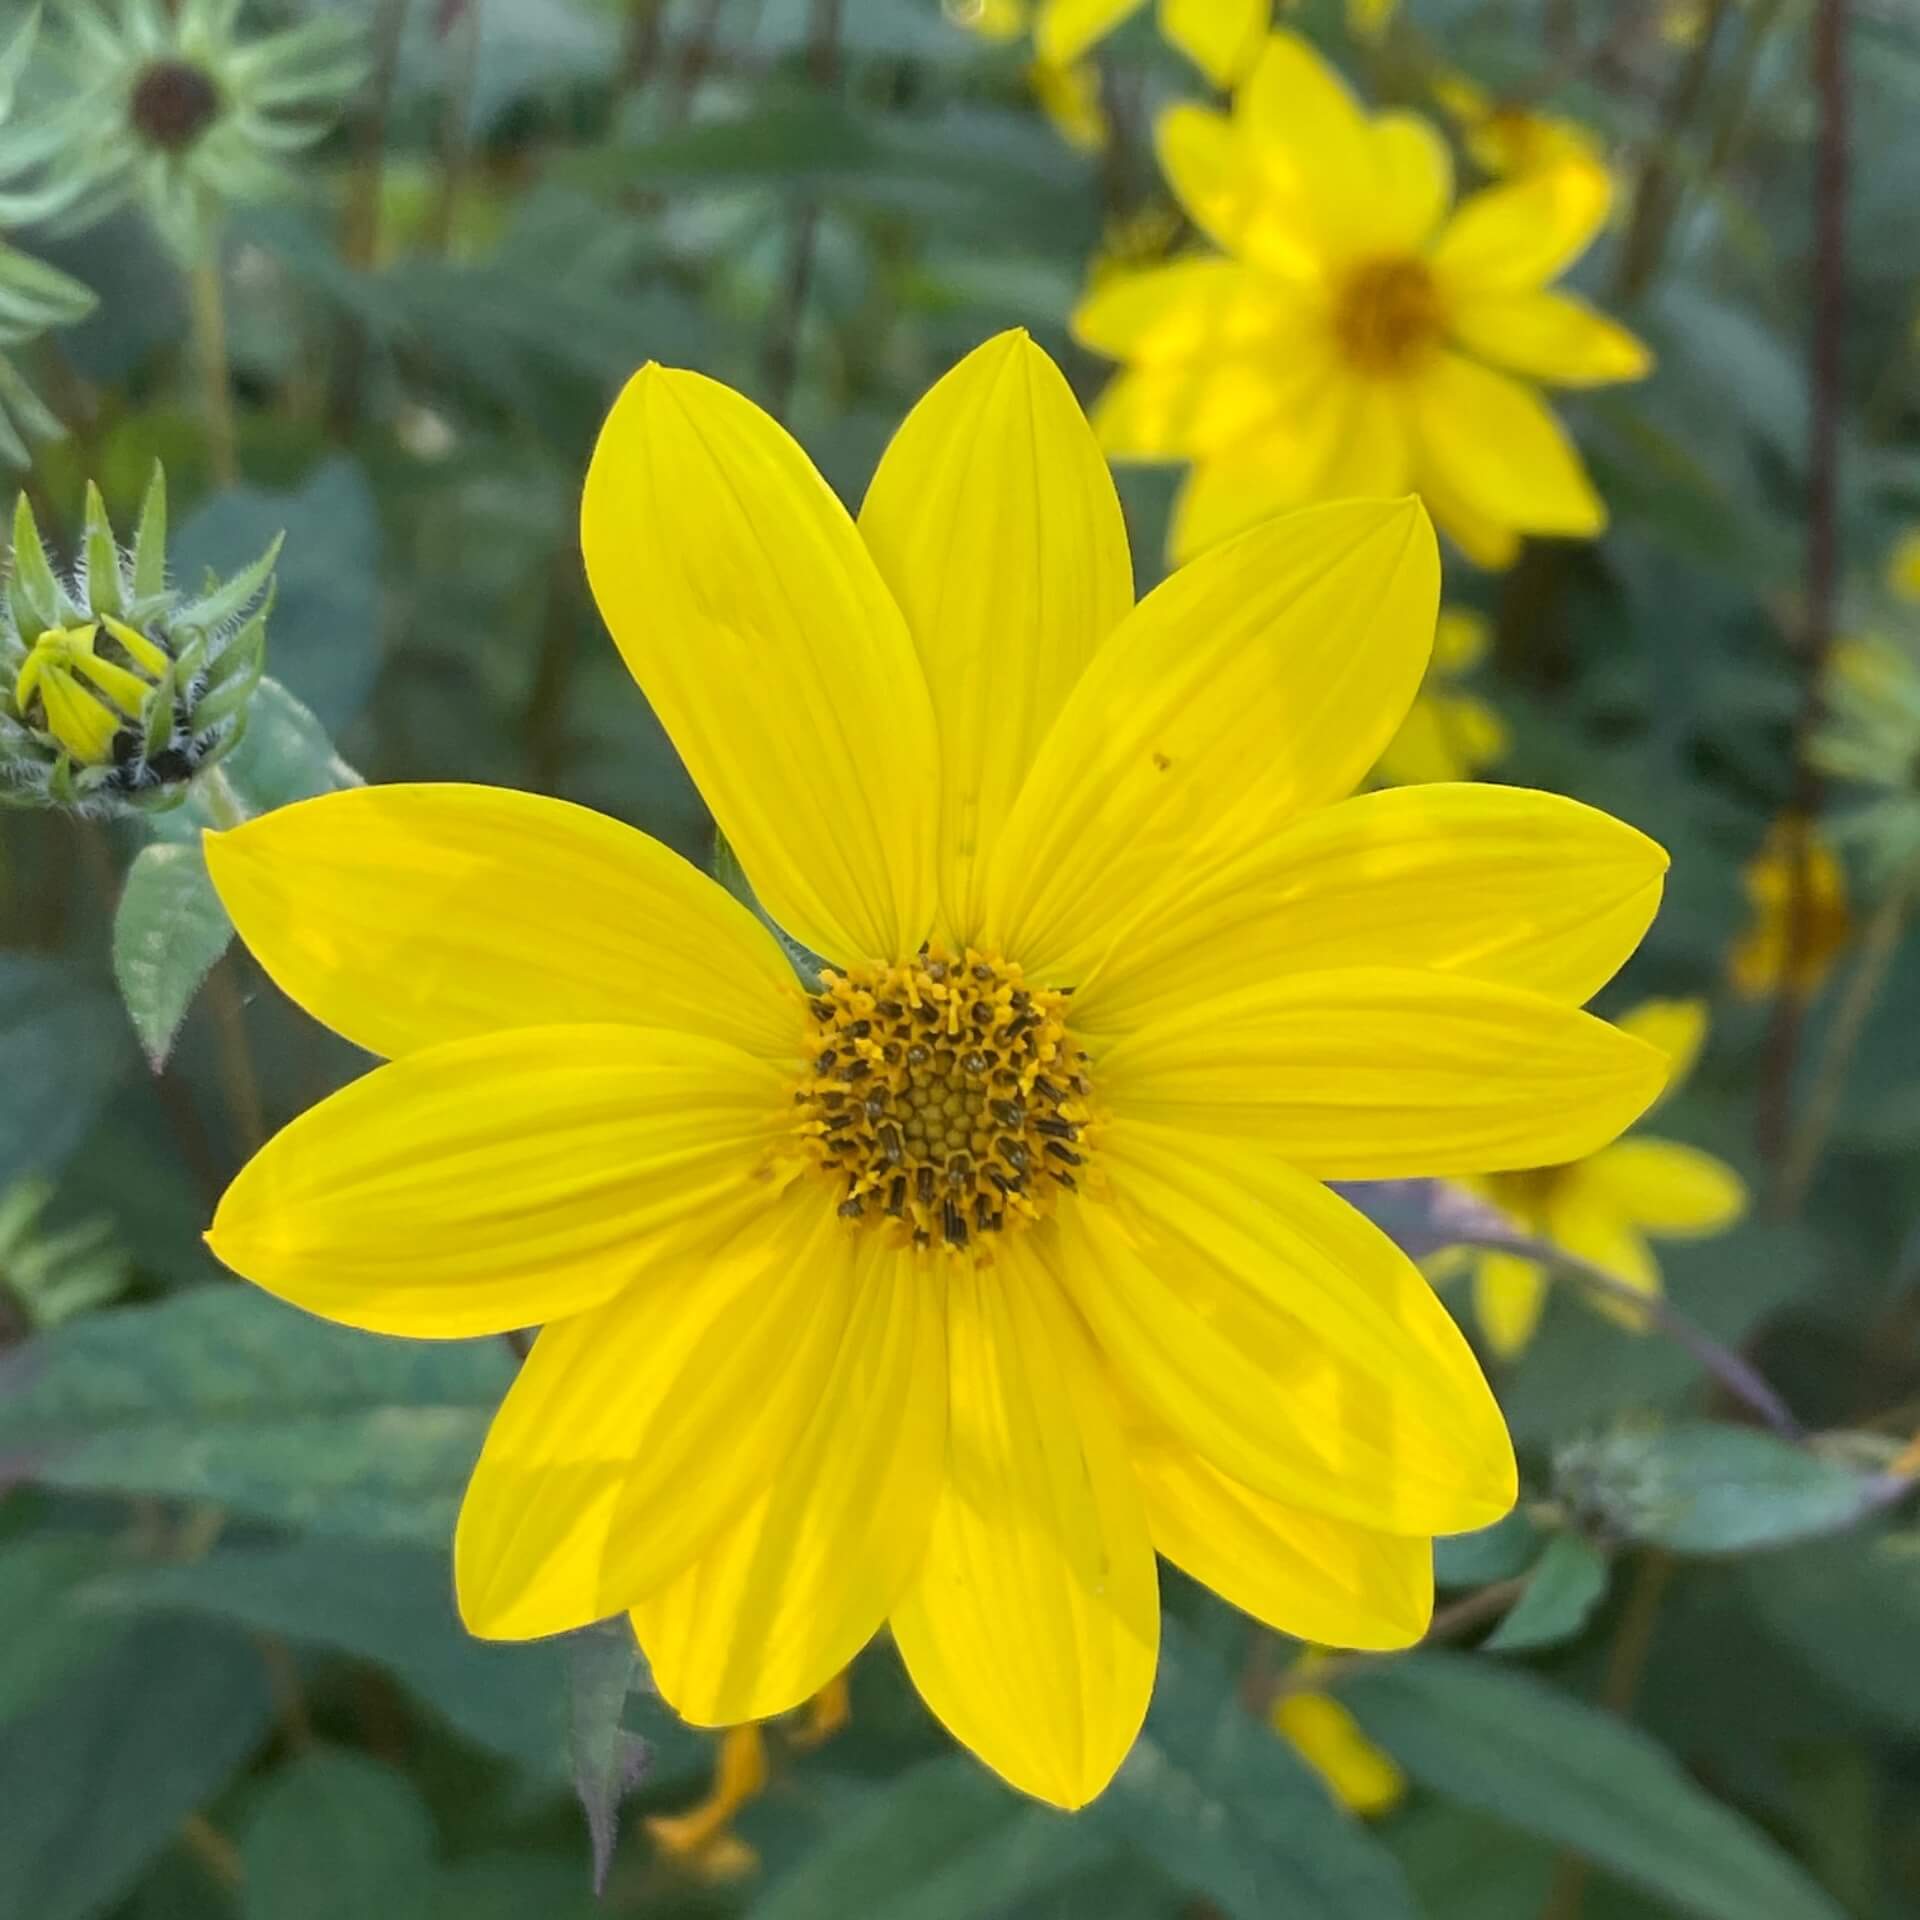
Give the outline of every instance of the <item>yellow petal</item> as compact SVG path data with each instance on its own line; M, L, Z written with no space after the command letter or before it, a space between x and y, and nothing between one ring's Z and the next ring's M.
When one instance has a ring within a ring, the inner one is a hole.
M1448 472L1432 459L1417 455L1414 485L1431 513L1437 527L1473 566L1496 570L1511 566L1518 556L1521 542L1517 530L1470 501L1454 484Z
M1659 1050L1669 1061L1665 1091L1671 1093L1690 1077L1704 1044L1710 1022L1706 1002L1698 997L1645 1000L1627 1011L1617 1022L1620 1028Z
M1074 339L1095 352L1144 365L1208 360L1224 352L1266 348L1283 336L1286 321L1269 288L1247 268L1232 260L1210 257L1187 257L1151 266L1115 272L1091 291L1071 316Z
M1514 373L1551 384L1584 387L1641 379L1652 369L1652 355L1638 338L1575 296L1545 291L1522 291L1454 301L1450 309L1451 330L1460 344L1479 356Z
M64 663L48 666L39 680L38 689L45 716L47 732L81 765L104 765L112 758L113 742L123 723L113 708L81 686Z
M1491 641L1490 627L1484 615L1466 608L1444 607L1437 618L1432 665L1433 674L1443 677L1454 677L1471 672L1485 661Z
M910 413L881 460L860 517L860 531L908 622L932 698L941 766L939 836L940 879L946 934L957 946L971 944L979 931L984 860L1045 737L1089 659L1134 604L1125 524L1108 467L1071 391L1051 359L1022 332L1007 332L964 358Z
M1640 832L1580 802L1524 789L1443 783L1369 793L1314 812L1243 857L1221 866L1128 933L1074 996L1076 1032L1119 1035L1179 1013L1186 1005L1260 985L1280 974L1379 964L1435 969L1525 989L1571 1005L1583 1003L1623 965L1653 920L1667 863L1665 851Z
M1409 386L1423 490L1429 473L1438 477L1447 495L1462 500L1470 511L1495 524L1528 532L1590 537L1605 529L1607 515L1571 440L1540 396L1524 384L1451 352L1438 354Z
M1016 1242L992 1269L956 1268L948 1281L950 1408L948 1472L921 1570L892 1617L895 1637L915 1686L949 1731L1016 1787L1061 1807L1080 1807L1104 1788L1133 1742L1144 1717L1158 1655L1158 1594L1151 1540L1107 1385L1082 1333L1031 1250Z
M1665 1080L1666 1061L1657 1049L1545 996L1454 974L1354 967L1319 973L1288 974L1215 1000L1200 1000L1122 1038L1095 1061L1099 1093L1115 1112L1263 1147L1319 1179L1359 1179L1449 1175L1565 1164L1608 1144L1649 1105Z
M1101 447L1114 461L1204 460L1266 431L1285 431L1295 381L1277 376L1260 355L1242 353L1175 363L1149 365L1120 372L1104 389L1090 416ZM1311 490L1312 474L1295 473L1300 488L1289 497L1298 499Z
M1486 188L1464 200L1435 243L1430 259L1436 272L1457 298L1536 289L1558 276L1582 254L1604 225L1611 207L1612 183L1606 167L1598 162L1575 158L1521 178Z
M1432 1544L1425 1538L1385 1533L1272 1499L1218 1472L1199 1455L1174 1445L1134 1442L1133 1456L1156 1548L1168 1559L1253 1617L1297 1638L1348 1649L1389 1650L1411 1645L1425 1633L1433 1610Z
M1663 1290L1662 1275L1653 1251L1637 1226L1623 1214L1603 1185L1590 1179L1583 1166L1557 1183L1546 1207L1545 1237L1553 1244L1645 1295L1658 1296ZM1638 1332L1645 1330L1646 1320L1632 1305L1600 1295L1588 1294L1589 1303L1608 1316Z
M1501 1359L1513 1358L1531 1341L1545 1307L1549 1282L1545 1271L1534 1261L1505 1253L1483 1252L1477 1259L1474 1281L1474 1316L1492 1352Z
M1464 1339L1425 1278L1386 1236L1338 1197L1256 1148L1115 1119L1101 1135L1101 1165L1112 1181L1109 1201L1085 1201L1060 1219L1058 1268L1111 1368L1159 1426L1224 1474L1272 1498L1363 1527L1418 1536L1475 1529L1504 1515L1516 1497L1512 1448L1500 1412Z
M916 1570L944 1476L947 1380L944 1302L912 1251L893 1249L872 1233L858 1236L854 1254L853 1301L844 1336L807 1418L746 1510L681 1575L633 1607L634 1624L661 1696L685 1720L711 1727L762 1718L796 1707L827 1684L878 1630Z
M1163 35L1198 65L1216 87L1227 88L1252 64L1260 50L1270 11L1270 0L1160 0L1159 21Z
M1054 65L1067 65L1083 55L1142 5L1144 0L1042 0L1034 27L1035 48L1042 60Z
M1077 149L1092 152L1104 149L1112 130L1102 100L1102 77L1100 69L1089 61L1061 67L1037 60L1028 68L1027 81L1036 101L1060 136Z
M1424 672L1439 588L1432 528L1415 501L1338 503L1281 518L1211 551L1164 583L1113 634L1091 664L1042 749L993 855L988 892L987 937L1038 976L1070 980L1086 971L1140 904L1201 856L1230 857L1297 813L1352 789L1396 728Z
M1299 289L1311 289L1323 273L1319 244L1302 184L1290 174L1277 178L1254 159L1252 143L1242 137L1242 125L1213 110L1184 102L1164 110L1154 125L1156 150L1167 185L1198 229L1226 250Z
M1453 173L1451 155L1444 139L1432 123L1414 113L1390 112L1374 117L1368 134L1379 206L1368 221L1368 243L1385 251L1422 251L1453 202Z
M650 1265L643 1279L614 1301L544 1329L495 1418L463 1504L455 1544L456 1585L463 1619L475 1634L516 1640L564 1631L633 1606L672 1581L765 1493L814 1421L848 1339L854 1309L853 1236L820 1183L804 1179L731 1237L714 1234Z
M790 1127L789 1080L775 1068L711 1039L641 1027L582 1026L517 1029L422 1050L366 1075L300 1116L264 1146L226 1189L207 1240L233 1270L307 1311L373 1331L437 1338L501 1332L582 1312L632 1283L673 1236L750 1217L773 1192L765 1164Z
M1737 1222L1747 1210L1747 1189L1736 1171L1716 1157L1688 1145L1638 1135L1602 1150L1581 1168L1582 1178L1633 1224L1662 1237L1704 1236L1722 1232Z
M1406 1791L1405 1776L1395 1761L1368 1738L1356 1720L1338 1700L1319 1692L1301 1690L1283 1694L1273 1709L1273 1725L1324 1780L1342 1805L1363 1816L1387 1812L1400 1802Z
M930 703L905 623L850 519L789 434L748 400L702 375L649 365L629 381L600 432L582 499L582 544L593 593L610 630L771 916L806 946L839 962L904 958L916 949L933 923L938 765Z
M686 1029L772 1060L796 1054L802 1023L792 969L774 939L744 906L658 841L581 806L507 789L447 784L356 787L275 810L239 828L202 837L209 873L243 940L277 986L318 1019L368 1051L391 1057L490 1031L537 1025L619 1023Z

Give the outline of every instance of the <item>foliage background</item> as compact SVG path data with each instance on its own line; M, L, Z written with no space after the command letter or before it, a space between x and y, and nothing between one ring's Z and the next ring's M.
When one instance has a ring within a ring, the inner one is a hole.
M312 1323L225 1280L197 1239L215 1195L253 1143L362 1065L231 953L214 966L161 1073L149 1070L114 985L112 922L138 834L45 812L0 821L0 1920L584 1915L595 1911L586 1823L624 1814L603 1905L638 1915L1117 1916L1795 1920L1920 1916L1920 1543L1895 1497L1827 1499L1824 1455L1758 1443L1681 1345L1625 1332L1557 1295L1541 1338L1501 1379L1536 1519L1442 1553L1447 1649L1345 1670L1338 1691L1413 1782L1399 1811L1363 1825L1249 1711L1289 1656L1237 1614L1169 1573L1169 1635L1149 1733L1105 1800L1075 1820L1021 1802L945 1742L880 1644L854 1670L852 1725L814 1750L776 1733L771 1786L737 1822L754 1856L729 1877L663 1854L637 1816L685 1807L706 1787L715 1743L670 1722L617 1637L499 1649L464 1639L448 1599L447 1545L459 1488L514 1361L501 1342L412 1347ZM286 529L268 663L293 698L257 720L243 775L267 799L365 778L475 778L566 794L713 861L712 823L594 618L574 545L578 480L612 386L646 357L701 367L781 411L849 502L904 409L960 352L1003 325L1028 325L1090 398L1102 375L1064 336L1090 257L1163 207L1148 136L1154 110L1205 85L1139 18L1102 53L1111 149L1068 148L1029 99L1021 50L964 32L926 0L359 0L373 72L287 202L237 211L223 250L241 483L219 485L193 366L183 274L135 210L77 233L8 234L98 294L96 311L18 354L67 432L23 478L52 543L71 552L90 475L125 522L159 456L173 484L176 574L239 567ZM1745 864L1795 790L1810 429L1806 345L1815 284L1809 0L1415 0L1378 44L1323 2L1292 16L1377 100L1421 102L1440 65L1584 120L1618 159L1623 214L1579 278L1658 348L1657 376L1570 410L1616 523L1595 547L1534 546L1504 579L1449 563L1449 598L1494 617L1496 659L1479 684L1515 729L1504 777L1576 794L1648 829L1674 853L1668 907L1608 1008L1655 993L1715 999L1708 1058L1660 1129L1723 1154L1765 1188L1757 1117L1805 1105L1844 984L1809 1007L1795 1080L1768 1050L1769 1014L1723 992ZM1805 1424L1883 1461L1920 1420L1920 951L1899 942L1807 1195L1666 1261L1683 1312L1765 1370ZM1852 175L1839 426L1842 626L1901 630L1881 568L1920 500L1913 291L1920 280L1920 16L1863 0L1849 11ZM1578 1518L1598 1579L1565 1581L1568 1465L1597 1439L1700 1477L1719 1531L1619 1500ZM1172 476L1121 476L1143 588L1156 578ZM1478 1645L1526 1580L1532 1644ZM192 900L168 898L174 965L197 967ZM1863 914L1883 882L1853 850Z

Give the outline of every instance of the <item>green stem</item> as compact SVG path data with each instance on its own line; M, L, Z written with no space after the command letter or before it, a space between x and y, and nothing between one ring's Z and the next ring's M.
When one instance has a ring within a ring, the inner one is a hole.
M232 402L223 283L218 239L211 238L191 270L189 280L194 348L200 371L206 431L211 464L216 481L223 486L233 485L238 477L236 430Z

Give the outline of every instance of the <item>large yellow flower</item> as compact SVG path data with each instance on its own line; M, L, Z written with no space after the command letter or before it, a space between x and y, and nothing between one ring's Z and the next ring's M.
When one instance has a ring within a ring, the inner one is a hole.
M696 374L648 366L612 409L585 485L582 544L599 607L771 917L831 965L809 992L756 916L654 840L561 801L473 786L364 788L288 807L207 842L215 882L250 948L292 998L388 1063L292 1123L235 1180L210 1235L229 1265L304 1309L385 1333L458 1337L544 1324L477 1463L455 1542L459 1605L479 1634L543 1636L628 1609L664 1697L693 1722L728 1725L781 1713L818 1689L886 1622L933 1711L1013 1783L1067 1806L1099 1791L1139 1728L1156 1664L1156 1547L1262 1619L1321 1643L1385 1648L1416 1639L1430 1611L1429 1535L1487 1524L1514 1498L1513 1455L1491 1392L1423 1275L1320 1180L1461 1172L1575 1159L1615 1135L1656 1093L1662 1056L1577 1009L1638 941L1657 903L1665 857L1646 837L1570 800L1449 785L1348 798L1396 727L1424 671L1437 600L1437 549L1417 501L1342 503L1259 527L1133 603L1131 563L1112 479L1058 369L1019 333L971 354L910 414L881 463L856 526L786 432L744 398Z
M1081 342L1124 363L1094 413L1101 440L1116 458L1191 461L1172 527L1173 554L1182 560L1280 510L1315 499L1416 490L1466 555L1490 567L1511 562L1521 534L1595 535L1606 514L1574 448L1534 383L1583 386L1640 378L1651 363L1641 342L1576 297L1547 285L1585 250L1606 218L1612 189L1603 167L1577 160L1475 193L1453 210L1449 152L1429 122L1407 113L1364 114L1336 74L1294 35L1274 34L1228 116L1190 104L1171 107L1158 124L1159 153L1169 183L1195 222L1229 256L1195 255L1097 286L1073 317Z
M1721 1233L1740 1220L1748 1202L1741 1176L1718 1158L1692 1146L1637 1133L1579 1162L1496 1176L1477 1185L1535 1238L1563 1248L1649 1296L1662 1291L1662 1275L1648 1237L1694 1239ZM1538 1262L1508 1253L1485 1251L1473 1260L1475 1316L1494 1353L1509 1357L1530 1342L1544 1308L1548 1277ZM1619 1022L1670 1058L1669 1089L1686 1079L1706 1034L1705 1004L1689 1001L1646 1001ZM1612 1316L1638 1329L1645 1321L1632 1307L1604 1303Z

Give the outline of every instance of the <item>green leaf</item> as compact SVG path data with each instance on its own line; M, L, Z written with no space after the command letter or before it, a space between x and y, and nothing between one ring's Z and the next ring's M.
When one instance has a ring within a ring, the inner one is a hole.
M856 1913L863 1920L972 1920L1009 1911L1024 1900L1039 1900L1119 1851L1121 1838L1090 1818L1057 1813L1012 1793L970 1755L948 1755L908 1768L862 1800L855 1811L834 1821L825 1840L752 1906L751 1920L841 1920Z
M361 784L360 776L340 757L327 732L315 715L271 676L261 677L250 700L246 738L227 763L227 774L253 814L307 798Z
M1164 1622L1159 1672L1146 1726L1114 1783L1081 1819L1105 1825L1114 1839L1144 1854L1172 1880L1211 1901L1233 1920L1267 1920L1282 1911L1292 1920L1415 1920L1415 1911L1400 1869L1371 1832L1335 1808L1325 1784L1271 1729L1245 1712L1228 1669L1170 1616Z
M625 1706L639 1673L639 1650L630 1624L618 1618L567 1637L568 1744L573 1778L587 1821L592 1853L592 1882L596 1894L603 1890L618 1840L620 1805L646 1774L646 1744L624 1729Z
M1519 1598L1484 1644L1490 1650L1516 1652L1552 1645L1576 1637L1606 1593L1609 1563L1596 1547L1574 1533L1560 1533L1551 1540L1532 1571Z
M243 1920L338 1920L347 1915L379 1915L382 1920L426 1920L435 1880L433 1827L425 1806L404 1774L362 1755L319 1747L303 1754L275 1774L257 1800L239 1842L244 1874L240 1905Z
M0 1723L6 1722L62 1683L69 1671L83 1666L98 1650L101 1626L78 1611L77 1598L84 1586L113 1562L105 1542L85 1534L51 1534L10 1540L0 1547Z
M0 954L0 1054L7 1066L0 1084L0 1188L26 1174L58 1167L90 1129L128 1055L125 1022L110 995L75 980L72 968L36 955Z
M491 1415L513 1374L512 1356L498 1341L413 1342L332 1326L239 1285L192 1289L158 1305L107 1311L54 1329L15 1351L16 1383L0 1399L0 1463L47 1484L83 1490L154 1494L210 1502L277 1523L333 1535L447 1546L463 1487Z
M1523 1507L1516 1507L1499 1521L1474 1532L1435 1539L1434 1550L1436 1583L1443 1588L1478 1587L1522 1575L1542 1552L1542 1533Z
M549 1781L568 1777L562 1721L566 1668L561 1642L510 1646L474 1639L460 1623L453 1604L447 1543L418 1547L321 1538L270 1546L220 1547L192 1564L142 1567L95 1580L83 1596L90 1606L180 1610L217 1617L287 1640L322 1647L382 1666L458 1733Z
M111 1641L96 1661L6 1728L0 1740L0 1920L92 1920L121 1897L150 1861L174 1841L181 1822L213 1796L265 1735L272 1712L265 1668L256 1647L231 1630L192 1623L146 1622Z
M1564 1447L1555 1466L1557 1487L1568 1503L1639 1542L1682 1553L1723 1554L1777 1546L1846 1529L1875 1509L1881 1483L1854 1468L1759 1429L1701 1421L1661 1427L1630 1426Z
M194 995L231 940L233 928L208 875L198 843L150 844L136 857L129 870L113 927L113 963L117 983L149 1063L156 1073L162 1069Z
M1425 1788L1588 1857L1593 1863L1700 1920L1843 1920L1834 1904L1771 1840L1697 1786L1660 1744L1616 1718L1565 1696L1512 1667L1472 1656L1424 1653L1404 1656L1381 1668L1355 1670L1337 1684L1339 1695L1374 1738Z

